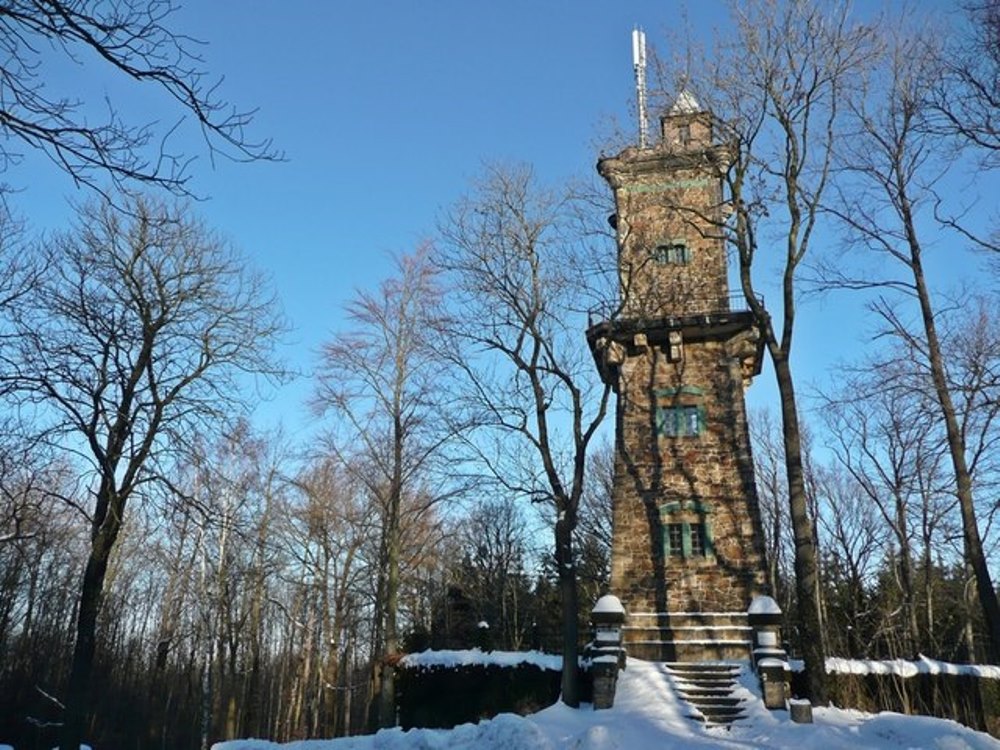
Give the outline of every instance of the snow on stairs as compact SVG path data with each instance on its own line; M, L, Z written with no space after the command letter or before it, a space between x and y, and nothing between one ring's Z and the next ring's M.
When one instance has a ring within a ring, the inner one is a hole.
M738 685L737 681L742 669L741 664L715 663L670 662L665 665L670 675L672 684L679 697L691 706L693 712L687 717L704 722L706 727L729 727L734 721L747 717L743 710L743 700L733 695Z

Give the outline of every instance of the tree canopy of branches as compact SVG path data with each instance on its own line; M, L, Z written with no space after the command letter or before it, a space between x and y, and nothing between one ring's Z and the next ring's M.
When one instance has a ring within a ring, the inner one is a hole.
M381 531L376 627L373 652L377 655L373 680L379 700L377 726L391 726L395 723L394 658L399 648L398 617L401 555L406 521L420 515L455 489L444 482L438 471L456 427L448 418L448 391L441 376L442 358L437 338L443 327L440 288L426 246L412 254L398 258L396 276L384 282L377 293L360 292L347 308L351 328L334 338L325 348L314 404L321 413L328 410L340 417L341 435L334 435L329 443L338 457L378 501Z
M970 0L962 4L966 17L962 33L950 35L948 44L938 46L933 59L941 74L928 81L931 86L929 99L932 109L932 120L942 120L943 128L936 121L934 130L955 135L982 151L984 164L989 168L1000 166L1000 2L996 0Z
M246 383L239 378L252 374L278 374L271 350L283 326L261 279L245 271L242 261L204 226L178 209L143 197L129 197L127 216L104 202L93 202L80 209L77 228L47 243L42 251L47 272L32 293L21 301L14 322L16 346L4 352L5 377L20 399L22 410L30 409L45 442L79 465L89 492L88 501L67 497L90 522L90 545L80 593L74 654L66 699L67 713L62 747L78 748L83 730L101 597L109 563L131 499L143 496L151 483L170 482L170 465L192 447L201 432L221 424L238 409Z
M98 188L106 178L119 188L130 182L164 187L175 193L188 193L190 157L170 151L166 142L177 125L162 130L156 123L129 123L110 101L103 122L92 102L80 101L78 92L54 93L46 75L55 65L95 65L142 85L157 89L185 115L193 118L202 133L211 154L242 160L279 158L268 140L252 141L247 132L254 112L239 110L218 97L218 82L209 78L195 49L197 42L170 26L177 7L173 0L125 0L118 2L68 2L64 0L11 0L0 5L0 49L4 53L0 91L0 171L5 171L20 158L18 144L40 151L79 183Z
M955 72L942 63L943 49L938 35L902 26L886 34L878 64L867 78L865 92L852 103L852 117L858 128L838 151L838 165L842 171L839 188L829 208L842 221L855 248L865 250L870 257L888 261L887 270L876 275L841 262L836 270L824 269L828 286L868 291L874 298L869 306L879 318L886 334L902 344L925 374L945 438L963 525L966 556L974 574L979 598L988 627L991 659L1000 658L1000 607L983 549L982 535L976 509L969 437L961 422L959 401L967 391L953 379L941 328L941 313L926 255L935 242L964 244L975 234L949 215L956 208L948 202L944 179L960 161L950 147L951 133L941 134L936 126L940 109L934 98ZM912 307L898 305L900 297ZM952 95L963 96L960 87Z
M467 387L463 400L473 414L472 421L504 444L479 443L479 456L506 491L549 504L554 515L555 556L561 599L563 631L562 700L572 706L578 705L578 593L573 538L585 485L587 450L607 410L610 388L600 385L579 331L584 327L573 306L585 295L580 289L593 279L587 272L583 244L570 233L575 219L570 200L541 190L528 167L488 166L468 196L458 202L440 222L442 245L438 259L455 286L455 310L451 331L458 346L452 363L464 373Z

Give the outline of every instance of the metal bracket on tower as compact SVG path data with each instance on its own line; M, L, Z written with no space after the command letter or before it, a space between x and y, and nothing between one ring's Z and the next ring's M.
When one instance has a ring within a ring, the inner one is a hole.
M668 338L668 344L669 346L668 357L670 361L677 362L683 360L683 339L681 331L670 331Z

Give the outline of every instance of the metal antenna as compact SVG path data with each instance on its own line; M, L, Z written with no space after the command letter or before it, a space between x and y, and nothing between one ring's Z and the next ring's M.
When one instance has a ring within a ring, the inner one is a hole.
M638 112L639 147L644 149L647 145L647 117L646 84L646 52L645 33L637 26L632 33L632 41L633 63L636 82L636 89Z

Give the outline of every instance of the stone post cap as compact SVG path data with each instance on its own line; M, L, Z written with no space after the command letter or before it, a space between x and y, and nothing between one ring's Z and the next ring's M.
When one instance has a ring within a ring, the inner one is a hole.
M781 614L782 611L777 603L772 597L765 595L758 595L753 598L748 609L748 614Z
M780 607L772 597L764 595L759 595L754 597L748 609L748 620L751 626L778 625L781 623L782 613Z
M591 619L594 624L619 624L624 622L625 616L625 609L618 597L609 594L599 598L591 612Z
M788 664L783 660L777 658L770 657L761 659L756 663L761 670L780 670L784 671L788 668Z

